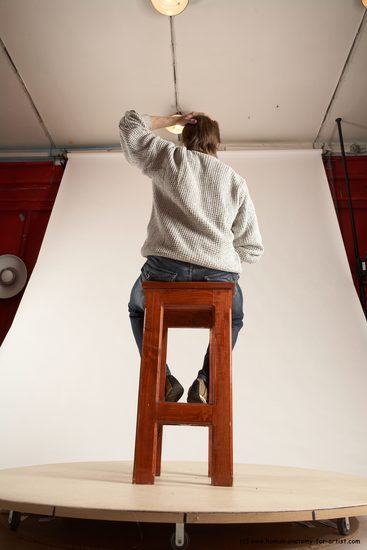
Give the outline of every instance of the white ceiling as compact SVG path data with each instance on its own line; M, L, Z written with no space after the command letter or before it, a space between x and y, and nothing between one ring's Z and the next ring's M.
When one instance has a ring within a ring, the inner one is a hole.
M342 117L344 137L347 143L367 144L367 16L360 0L190 0L187 9L173 20L176 49L178 97L181 110L204 110L219 120L223 143L312 146L318 134L357 32L363 18L364 22L351 57L316 145L337 141L335 118ZM147 0L0 0L0 35L56 146L61 148L118 146L118 121L126 109L161 115L175 112L170 25L170 18L157 13ZM0 148L48 148L49 143L31 103L5 53L0 51Z

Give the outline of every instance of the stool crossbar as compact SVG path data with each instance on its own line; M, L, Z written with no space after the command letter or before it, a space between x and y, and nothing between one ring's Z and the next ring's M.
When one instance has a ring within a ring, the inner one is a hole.
M133 482L137 484L153 484L156 476L161 474L161 458L163 425L173 425L209 426L208 472L212 485L225 486L233 485L232 403L231 370L231 344L232 300L235 284L231 282L175 282L147 281L142 283L145 296L145 311L143 344L141 362L134 462ZM208 404L185 403L170 403L165 401L166 358L167 352L167 336L169 327L193 327L210 329L210 356L209 365L210 371L209 400Z

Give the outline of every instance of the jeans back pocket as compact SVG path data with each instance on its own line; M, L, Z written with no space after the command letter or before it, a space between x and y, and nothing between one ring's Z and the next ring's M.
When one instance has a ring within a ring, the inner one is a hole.
M141 272L143 281L159 281L174 282L177 277L177 273L171 271L164 268L148 265L147 263L142 266Z
M204 280L210 282L216 282L214 281L223 282L233 282L237 283L239 279L240 275L236 273L228 272L218 272L213 274L207 275L204 276Z

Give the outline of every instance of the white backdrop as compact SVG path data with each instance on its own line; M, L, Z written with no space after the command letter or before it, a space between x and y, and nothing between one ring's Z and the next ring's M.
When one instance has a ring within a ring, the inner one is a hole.
M367 448L365 422L367 414L366 323L354 289L319 151L249 151L220 153L220 157L245 177L255 204L266 252L258 264L244 264L240 282L245 298L245 324L233 353L234 413L234 462L298 466L367 475ZM151 183L134 168L128 166L121 153L71 154L38 260L10 332L0 350L1 369L0 404L0 468L52 462L100 460L126 460L133 459L139 356L131 331L127 308L130 290L145 260L140 255L151 207ZM188 388L200 367L208 339L207 330L170 330L168 360L173 372ZM163 460L207 460L207 428L170 427L165 429Z

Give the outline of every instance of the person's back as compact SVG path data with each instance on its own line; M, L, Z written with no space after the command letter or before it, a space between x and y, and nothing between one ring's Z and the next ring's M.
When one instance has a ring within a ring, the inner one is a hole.
M232 347L235 343L243 320L242 293L237 281L242 270L241 262L255 263L264 252L255 212L245 180L230 167L218 159L216 155L220 139L218 124L203 114L195 113L182 117L179 121L172 117L150 117L129 110L120 121L121 146L128 161L136 165L153 180L153 204L146 239L141 250L147 261L142 268L142 272L132 289L129 305L130 318L135 338L141 354L144 311L144 297L140 283L148 278L155 280L192 280L193 274L203 280L211 276L213 280L227 280L230 276L237 284L233 301L232 336ZM188 394L188 401L206 401L209 370L209 355L208 350L203 366ZM178 122L184 125L182 137L184 146L178 146L153 134L151 130L172 125ZM167 365L167 400L176 401L182 396L183 388L171 374Z
M158 255L213 268L241 273L241 262L255 262L262 253L263 249L253 204L250 198L245 180L230 167L215 157L216 147L219 143L219 129L217 134L218 142L210 145L210 137L213 141L216 137L215 131L201 140L192 137L197 125L186 125L183 132L183 141L189 146L208 150L207 153L183 146L177 146L152 134L146 124L146 118L130 110L120 122L121 141L123 149L129 161L138 165L153 181L153 206L148 228L147 238L141 250L142 256ZM201 120L209 117L197 116L199 131Z

